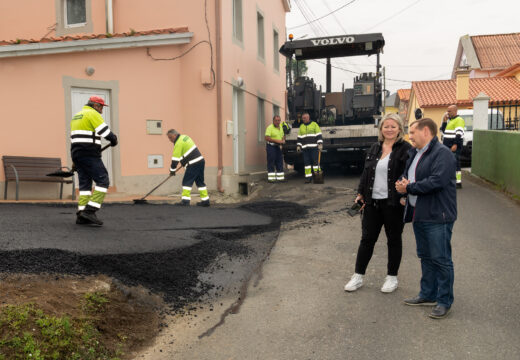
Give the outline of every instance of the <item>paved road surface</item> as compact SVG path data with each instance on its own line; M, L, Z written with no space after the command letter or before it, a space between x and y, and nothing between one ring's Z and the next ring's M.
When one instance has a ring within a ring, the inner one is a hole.
M75 208L71 206L57 205L11 204L0 204L0 250L47 249L56 249L85 254L130 254L161 251L190 246L202 240L201 236L196 236L200 230L238 231L245 226L267 225L271 222L271 217L235 208L218 208L182 207L164 204L160 205L145 204L141 205L115 204L107 204L99 212L99 216L106 224L102 227L81 226L75 224Z
M240 308L235 307L231 313L200 311L198 318L173 320L168 331L158 341L156 346L143 354L144 359L392 359L520 359L520 221L520 206L494 190L466 180L463 189L458 191L459 219L456 223L452 242L455 268L455 301L448 319L434 320L427 316L431 308L405 306L401 300L417 294L420 276L420 265L415 253L415 242L411 227L407 224L404 235L404 254L399 276L399 289L391 294L382 294L380 288L386 274L386 238L381 236L366 274L366 285L355 293L345 293L342 288L352 274L360 235L359 217L352 218L345 214L345 200L352 201L352 192L341 190L355 185L357 178L328 178L323 189L331 193L326 200L312 201L312 193L317 185L308 185L304 193L295 193L290 187L295 179L278 191L281 197L299 197L316 207L310 218L284 225L278 240L260 275L250 283ZM220 321L219 326L206 333Z

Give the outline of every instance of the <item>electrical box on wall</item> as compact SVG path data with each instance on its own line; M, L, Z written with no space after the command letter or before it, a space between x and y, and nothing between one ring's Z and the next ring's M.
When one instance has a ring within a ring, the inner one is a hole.
M233 135L233 122L231 120L227 120L229 121L226 121L226 131L227 135Z
M147 134L154 135L161 135L162 133L162 120L146 120L147 132Z
M148 168L163 168L163 156L161 155L148 155Z

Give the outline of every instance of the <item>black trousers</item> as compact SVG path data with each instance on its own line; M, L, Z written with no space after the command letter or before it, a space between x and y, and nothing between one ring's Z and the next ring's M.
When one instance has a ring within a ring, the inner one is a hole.
M397 276L402 256L402 234L404 226L403 217L404 207L400 205L398 206L392 206L388 205L386 200L374 200L373 204L365 206L362 216L362 236L357 255L355 272L359 274L365 274L369 262L373 254L374 247L378 239L382 227L384 226L387 239L388 256L387 275Z
M206 186L204 180L205 159L203 159L193 164L187 166L185 172L182 182L182 187L192 187L194 181L198 188Z
M77 171L80 191L88 191L92 190L92 182L94 181L96 185L105 188L109 188L109 176L107 171L102 161L101 157L80 157L76 158L72 158L74 163Z
M283 156L282 151L279 146L277 146L266 144L267 164L267 169L268 173L283 173Z

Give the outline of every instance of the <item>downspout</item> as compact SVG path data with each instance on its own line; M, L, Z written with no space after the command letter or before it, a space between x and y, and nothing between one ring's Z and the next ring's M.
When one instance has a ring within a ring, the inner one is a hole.
M106 28L107 33L112 34L114 33L113 18L113 0L107 0L105 1L106 9Z
M222 185L223 161L223 142L222 138L223 134L222 111L222 88L221 75L222 77L221 68L222 64L221 53L221 0L215 0L216 47L216 77L217 101L217 140L218 152L217 154L218 158L217 187L218 191L222 193L224 192Z

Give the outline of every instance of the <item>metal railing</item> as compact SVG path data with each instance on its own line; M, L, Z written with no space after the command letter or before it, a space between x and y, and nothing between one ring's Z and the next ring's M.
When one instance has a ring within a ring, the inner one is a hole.
M489 106L488 121L488 128L491 130L508 130L517 131L519 130L520 114L520 101L516 100L516 101L496 103Z

